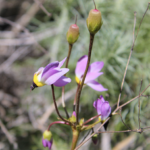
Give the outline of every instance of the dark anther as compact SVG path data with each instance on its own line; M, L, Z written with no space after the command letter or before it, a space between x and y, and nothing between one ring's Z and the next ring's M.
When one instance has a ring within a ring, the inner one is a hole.
M33 82L31 86L30 87L31 90L34 90L34 88L39 87Z

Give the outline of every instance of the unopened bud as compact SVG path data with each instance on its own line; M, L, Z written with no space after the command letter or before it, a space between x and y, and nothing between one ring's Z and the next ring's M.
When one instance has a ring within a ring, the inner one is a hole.
M92 136L92 140L95 145L97 144L98 140L98 134L96 134Z
M68 31L66 36L67 38L68 43L71 44L75 43L77 40L79 36L79 28L76 24L72 24L74 25L71 25Z
M70 122L75 123L76 121L76 114L75 110L72 114L72 115L69 119Z
M81 125L82 126L84 122L84 118L82 118L79 123L79 125Z
M100 11L96 9L92 9L89 13L89 15L87 19L87 25L88 29L91 34L96 34L100 29L102 25L102 19L101 12Z

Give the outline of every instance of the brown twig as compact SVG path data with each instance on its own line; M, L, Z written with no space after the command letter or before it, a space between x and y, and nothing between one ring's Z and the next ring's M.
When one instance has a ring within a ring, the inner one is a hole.
M97 115L89 119L82 124L84 125L93 120L102 115L100 114L98 115Z
M149 1L146 11L144 13L139 25L136 35L135 39L136 41L139 31L140 28L144 18L149 8L150 3Z
M20 47L7 59L0 65L0 73L2 71L6 71L7 72L12 64L14 62L18 59L19 59L25 56L32 51L31 50L31 49L28 48L31 46L28 46L24 47Z
M32 37L35 42L35 43L41 50L42 51L45 53L47 53L47 51L35 40L34 36L30 33L28 29L21 25L17 23L11 21L5 18L1 17L0 18L0 22L4 22L10 25L19 30L22 30L26 33ZM23 42L24 42L24 41L23 40Z
M118 107L119 107L120 100L123 87L126 75L128 67L130 60L133 50L135 41L134 39L134 35L136 22L136 12L134 12L134 21L133 34L133 42L130 52L129 56L126 67L124 73L123 79L122 80L120 92L118 98L117 108Z
M141 128L140 125L141 120L140 119L140 96L138 99L138 118L139 126L139 130ZM140 90L139 91L139 96L141 91L143 80L141 80Z
M122 123L126 126L126 128L131 130L131 129L124 121L122 117L122 114L121 113L122 109L120 109L120 114L119 114L121 118Z
M51 16L51 13L48 12L46 8L42 5L42 3L37 0L33 0L36 1L34 2L38 4L45 14L49 17Z
M14 149L17 149L18 147L18 145L15 141L15 137L12 136L4 125L0 119L0 125L1 129L6 136L10 144L11 143L14 147Z

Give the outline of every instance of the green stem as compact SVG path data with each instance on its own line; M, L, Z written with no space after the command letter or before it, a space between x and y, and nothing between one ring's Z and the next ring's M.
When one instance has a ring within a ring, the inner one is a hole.
M78 130L74 130L73 128L73 136L72 143L71 150L74 150L76 146L80 132Z

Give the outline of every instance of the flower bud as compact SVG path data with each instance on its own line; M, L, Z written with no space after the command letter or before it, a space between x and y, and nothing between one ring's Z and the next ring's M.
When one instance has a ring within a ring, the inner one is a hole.
M79 125L81 125L82 126L84 122L84 118L82 118L79 123Z
M52 137L52 133L50 131L46 130L43 134L43 138L49 141L50 141Z
M101 12L100 11L96 9L92 9L89 13L89 15L87 19L87 25L88 29L91 34L96 34L100 29L102 25L102 19Z
M98 134L96 134L92 136L92 140L95 145L97 144L98 140Z
M76 121L76 113L77 112L73 111L72 115L69 119L70 122L75 123Z
M76 24L72 24L74 25L71 25L68 31L66 36L67 38L68 43L71 44L75 43L77 40L79 36L79 28Z
M48 150L52 150L51 149L53 143L52 134L50 131L46 130L43 134L42 142L44 147L48 147L50 149Z

